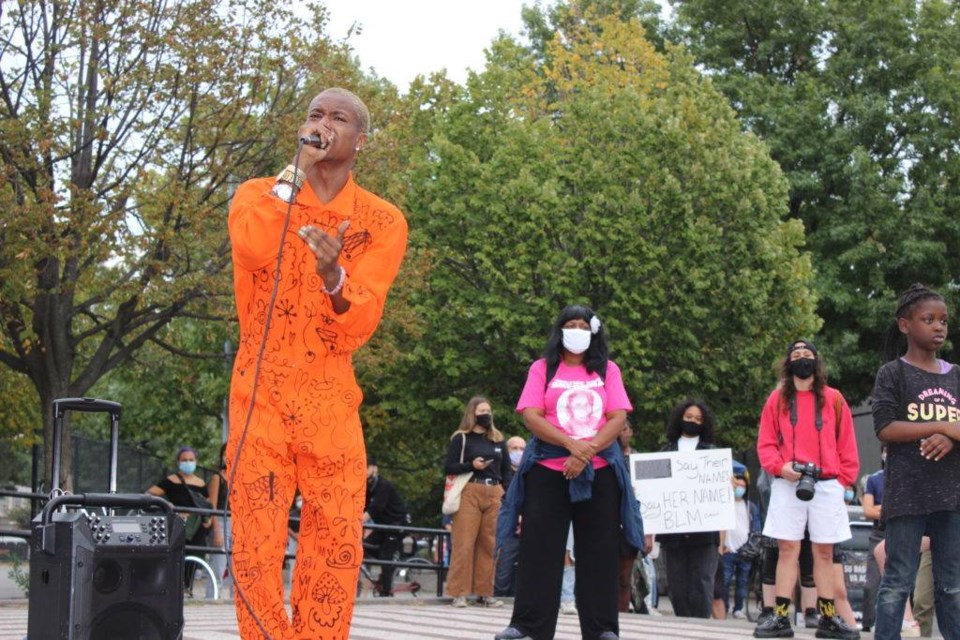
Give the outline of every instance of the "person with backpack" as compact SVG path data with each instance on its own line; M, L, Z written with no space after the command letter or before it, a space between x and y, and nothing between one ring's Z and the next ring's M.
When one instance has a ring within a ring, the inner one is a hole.
M769 396L761 413L757 449L760 464L773 478L769 508L762 534L778 540L779 556L776 573L776 602L774 614L757 625L753 636L760 638L794 637L788 613L797 578L797 562L805 528L809 530L813 551L814 579L817 589L819 618L816 634L818 638L858 639L861 635L838 615L834 599L833 545L852 538L844 497L844 488L855 483L859 469L859 459L851 412L841 393L827 385L826 367L814 344L807 340L795 340L789 344L786 356L781 363L779 383Z
M516 408L532 435L503 505L497 527L498 543L512 534L522 513L522 526L515 600L510 625L494 636L496 640L519 640L525 638L553 638L559 613L565 543L572 522L576 554L575 601L584 640L616 640L618 636L619 535L622 529L627 542L640 549L644 546L642 524L618 438L631 408L618 366L609 358L605 331L597 315L587 306L573 305L563 309L550 330L543 357L532 364Z

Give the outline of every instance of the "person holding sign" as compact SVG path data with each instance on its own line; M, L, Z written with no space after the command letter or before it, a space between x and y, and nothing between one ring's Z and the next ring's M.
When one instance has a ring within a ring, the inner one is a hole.
M720 531L696 531L684 533L659 534L655 537L660 543L665 559L668 592L675 615L683 617L710 618L711 614L715 580L720 554ZM667 443L661 451L689 451L714 449L715 421L713 413L706 404L699 400L687 399L677 404L672 410L666 426Z
M617 440L631 407L618 366L608 358L606 335L597 314L585 306L575 305L564 308L550 331L543 357L531 365L517 408L532 435L506 497L497 526L498 546L512 533L521 514L523 519L514 607L509 627L494 636L496 640L545 639L554 638L559 610L565 545L571 521L576 551L576 601L582 637L586 640L617 640L619 631L618 614L619 535L622 528L628 543L643 548L643 529L626 465Z
M780 382L767 399L761 414L757 448L761 466L774 477L769 507L763 534L778 540L779 556L776 573L776 596L775 615L765 619L757 625L753 636L760 638L794 637L788 614L797 577L797 562L805 527L809 529L814 561L814 578L818 593L818 638L856 639L860 637L858 630L848 624L838 615L834 600L833 544L852 538L844 497L844 487L854 484L860 467L851 412L841 393L828 386L825 365L812 341L798 340L791 343L780 368Z

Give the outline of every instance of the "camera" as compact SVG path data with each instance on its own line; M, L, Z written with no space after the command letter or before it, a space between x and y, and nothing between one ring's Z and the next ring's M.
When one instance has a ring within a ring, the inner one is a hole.
M815 491L815 484L820 479L822 471L820 467L811 462L803 463L793 462L793 469L797 472L801 474L796 491L796 497L802 501L809 501L813 498Z

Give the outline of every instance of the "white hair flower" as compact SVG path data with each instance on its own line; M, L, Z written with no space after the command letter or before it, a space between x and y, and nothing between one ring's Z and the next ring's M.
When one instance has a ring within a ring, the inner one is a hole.
M590 320L591 334L597 334L601 326L601 323L598 316L594 315Z

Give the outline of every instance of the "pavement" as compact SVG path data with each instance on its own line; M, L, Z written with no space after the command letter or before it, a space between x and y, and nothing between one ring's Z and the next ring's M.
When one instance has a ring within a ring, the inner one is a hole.
M505 599L505 606L498 609L471 607L459 609L450 606L450 598L438 598L432 595L435 583L416 596L406 593L390 599L362 597L356 603L350 640L489 640L509 623L512 606L511 599ZM673 616L668 597L660 597L660 616L620 614L620 637L631 640L735 640L751 638L755 624L741 620L700 620ZM239 638L232 601L186 600L184 608L185 628L183 640L235 640ZM0 567L0 640L22 640L26 638L29 603L9 575L10 564L2 563ZM560 615L555 640L577 640L581 637L577 617ZM795 638L814 638L815 630L795 626ZM863 640L873 639L873 633L862 633ZM197 593L203 592L197 584Z
M489 640L508 624L511 611L510 603L499 609L471 607L460 609L451 608L449 599L404 597L387 600L378 598L360 599L356 605L350 640ZM677 618L671 615L655 616L631 614L620 614L620 638L635 640L735 640L751 638L754 625L745 621L729 619L724 621ZM186 603L184 608L185 626L184 640L235 640L239 638L232 603L215 603L195 601ZM0 602L0 640L24 640L26 635L28 604L25 599ZM556 640L579 640L580 635L577 617L560 615ZM795 638L815 638L813 629L797 628ZM861 635L865 640L873 638L872 632Z

